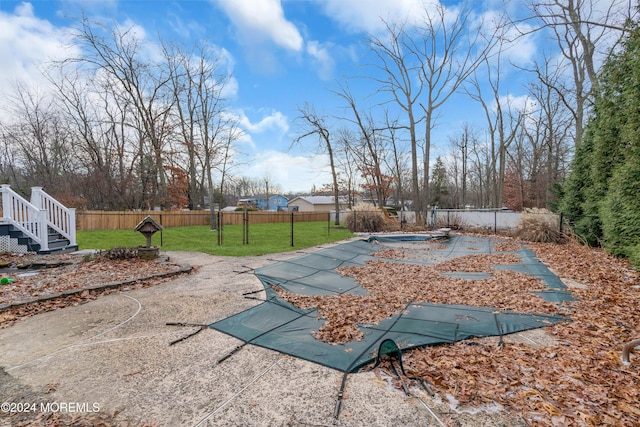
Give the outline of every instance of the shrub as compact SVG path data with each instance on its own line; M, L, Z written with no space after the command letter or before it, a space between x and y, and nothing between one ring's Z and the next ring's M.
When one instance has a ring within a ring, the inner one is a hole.
M376 210L376 208L369 205L355 205L352 209L346 216L345 222L348 229L352 232L376 232L385 231L387 219L384 213L380 210Z
M436 217L436 228L449 228L452 230L462 230L466 228L465 222L462 216L458 213L442 213Z
M565 241L565 236L559 231L559 224L557 216L545 209L532 208L525 211L521 217L517 228L516 235L519 239L534 242L561 243Z

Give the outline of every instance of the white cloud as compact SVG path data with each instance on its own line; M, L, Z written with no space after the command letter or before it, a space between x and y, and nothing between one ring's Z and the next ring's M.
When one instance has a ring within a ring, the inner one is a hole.
M323 80L328 80L332 77L335 63L327 48L317 41L308 41L306 51L313 58L313 62L319 77Z
M537 41L537 34L534 30L533 26L526 24L519 24L517 28L511 27L505 36L506 39L511 41L507 45L502 58L514 64L518 66L523 66L532 63L535 57L539 51L539 47Z
M496 66L498 59L501 63L501 72L503 73L510 68L509 64L513 64L519 67L524 67L533 62L540 49L538 45L538 40L539 34L532 25L522 22L512 24L508 24L507 20L503 11L495 9L491 9L478 14L475 18L473 26L486 37L495 42L490 53L490 61Z
M272 111L269 115L262 117L258 122L252 122L250 118L245 113L243 110L237 110L236 113L239 117L240 125L247 133L252 133L276 132L279 136L285 133L289 130L288 119L280 111Z
M59 60L67 57L72 54L69 44L70 35L66 28L56 28L50 22L35 17L31 3L20 3L11 14L0 12L0 65L0 93L12 90L15 83L20 81L32 86L44 87L48 85L39 68L48 61Z
M356 1L334 0L318 0L319 5L324 8L325 14L338 22L350 31L357 32L377 33L384 29L384 25L383 21L415 23L422 19L425 9L425 5L428 9L431 5L438 3L434 1L425 3L423 0L360 0Z
M185 39L191 37L192 34L202 34L206 32L205 28L200 24L192 20L187 21L185 22L180 15L179 10L178 13L171 11L166 15L169 21L169 25L176 34L180 37Z
M499 101L504 114L510 111L514 113L519 112L530 112L536 108L536 101L527 95L516 96L512 94L507 94L509 95L500 96ZM491 105L491 109L495 112L497 108L497 104L494 101Z
M259 154L251 163L251 167L246 170L235 170L236 174L257 179L262 179L268 176L273 184L278 185L283 192L309 192L313 186L320 187L324 184L331 182L331 176L328 156L324 154L299 155L295 156L288 153L276 151L266 151Z
M239 128L243 131L241 138L236 142L245 149L239 149L246 155L253 157L258 150L262 150L269 146L281 143L283 138L289 130L288 118L279 111L273 111L254 122L243 109L235 109L228 112L231 116L231 119L238 122Z
M224 85L220 94L223 99L228 100L235 100L239 91L239 83L233 74L235 63L233 55L225 48L214 45L210 45L206 48L209 52L204 54L209 54L213 63L208 65L216 68L216 74L220 74L225 76ZM199 61L199 56L193 59Z
M290 22L285 18L283 9L280 0L261 0L241 1L215 0L219 7L223 9L236 27L240 38L253 42L261 42L266 38L279 46L289 50L299 52L303 47L303 39L295 25Z
M223 99L235 99L239 91L239 83L235 77L231 76L226 82L224 87L222 91L221 90L221 95Z

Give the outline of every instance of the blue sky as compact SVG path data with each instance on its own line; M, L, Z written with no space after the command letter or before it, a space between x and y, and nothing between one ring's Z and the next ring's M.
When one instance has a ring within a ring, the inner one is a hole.
M380 34L383 20L413 19L424 10L421 0L189 0L182 1L144 0L33 0L29 2L0 0L0 91L8 90L17 79L25 79L35 84L47 85L38 74L38 63L66 55L62 44L68 40L68 29L74 22L67 17L81 15L140 27L151 44L158 39L183 43L188 47L201 39L218 46L227 57L235 81L229 91L229 101L247 135L241 145L245 164L237 166L233 173L260 179L268 175L284 191L308 191L313 184L319 186L330 181L327 157L317 153L315 141L309 139L304 146L290 149L291 143L301 131L295 120L298 108L308 102L313 104L320 113L330 116L343 114L341 101L329 92L345 77L361 76L372 71L362 65L368 60L367 34ZM440 113L439 125L435 130L432 157L447 154L447 136L458 131L460 123L477 121L483 126L480 106L461 95L453 98ZM509 54L511 60L521 66L530 66L535 56L550 41L536 34L519 41ZM512 71L505 72L504 95L518 100L526 95L526 78ZM356 97L365 105L367 95L375 89L372 82L365 79L353 83ZM505 5L499 0L477 3L477 14L501 13ZM520 7L519 2L505 3L515 11ZM457 2L447 1L445 6L454 7Z

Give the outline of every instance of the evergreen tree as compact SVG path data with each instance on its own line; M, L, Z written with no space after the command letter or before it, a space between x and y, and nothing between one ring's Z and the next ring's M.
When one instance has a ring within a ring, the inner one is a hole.
M640 268L640 32L636 26L629 32L619 53L611 56L603 68L602 77L601 96L595 101L594 110L581 145L577 149L572 166L572 171L564 186L560 210L568 214L580 216L575 223L574 230L591 244L602 243L607 250L618 256L629 257L636 266Z
M630 154L626 163L614 173L610 185L610 190L605 198L602 208L604 243L608 251L617 256L629 258L635 267L640 269L640 163L640 156Z
M602 234L598 213L591 200L587 200L587 196L593 193L593 184L591 170L593 156L594 140L591 130L594 122L590 122L583 137L582 143L577 149L572 164L572 170L563 187L562 199L559 205L559 210L564 213L573 224L573 231L583 238L590 245L594 246L598 245Z
M432 171L431 184L431 198L430 203L432 206L449 207L448 200L449 193L448 189L447 174L446 168L442 159L439 155L438 157Z
M636 26L625 41L623 50L607 64L605 76L606 90L605 94L612 103L607 120L599 126L604 129L614 128L610 135L610 141L601 141L601 148L594 160L596 167L593 173L602 178L609 176L605 188L599 212L603 225L603 241L606 249L617 256L629 257L636 267L640 267L640 31ZM608 156L608 161L600 157Z

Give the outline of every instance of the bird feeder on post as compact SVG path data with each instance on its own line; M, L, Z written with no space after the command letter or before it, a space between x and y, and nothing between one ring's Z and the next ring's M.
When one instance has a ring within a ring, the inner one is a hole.
M135 228L134 231L138 231L146 237L146 247L138 247L138 257L142 259L153 259L159 257L159 247L151 245L151 239L153 234L163 229L163 227L150 216L146 216Z

